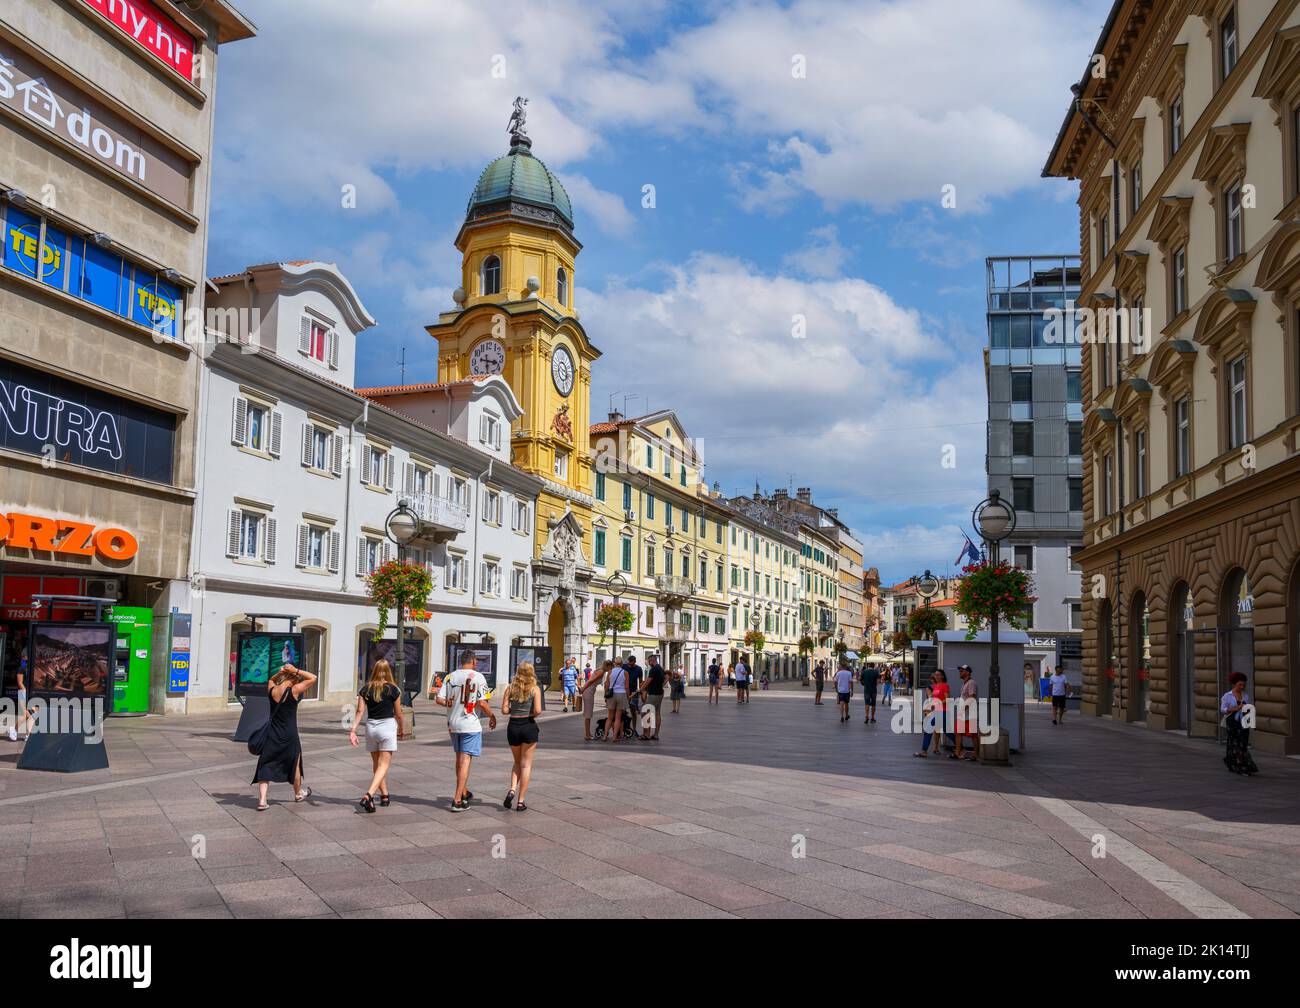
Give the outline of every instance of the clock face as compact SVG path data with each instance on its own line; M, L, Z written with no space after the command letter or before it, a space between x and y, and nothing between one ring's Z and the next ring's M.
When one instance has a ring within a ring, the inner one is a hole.
M572 392L575 370L573 360L568 350L563 346L557 346L552 355L552 375L555 386L562 395L567 397Z
M472 374L496 375L503 372L505 360L505 351L501 343L492 339L487 339L475 346L470 356L470 370Z

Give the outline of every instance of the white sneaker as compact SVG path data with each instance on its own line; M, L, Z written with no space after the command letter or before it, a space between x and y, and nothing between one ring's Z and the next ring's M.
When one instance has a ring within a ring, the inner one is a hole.
M9 741L14 742L18 741L16 729L10 728L7 733Z

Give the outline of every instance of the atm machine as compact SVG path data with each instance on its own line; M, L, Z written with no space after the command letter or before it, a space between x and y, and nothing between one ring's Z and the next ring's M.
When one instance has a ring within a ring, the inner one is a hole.
M116 640L113 683L114 692L112 710L113 715L140 716L148 713L153 625L153 611L148 608L113 605L108 620L116 625Z

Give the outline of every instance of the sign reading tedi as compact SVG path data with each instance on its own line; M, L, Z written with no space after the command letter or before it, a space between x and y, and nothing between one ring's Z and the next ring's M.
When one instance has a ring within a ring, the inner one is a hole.
M90 557L120 562L131 560L139 553L138 540L127 530L109 527L100 528L93 524L19 512L0 513L0 544L7 552L16 549L41 554Z
M190 202L190 181L194 166L109 110L75 86L0 37L0 106L80 149L97 162L134 181L178 207L188 209Z
M156 56L187 81L193 81L195 39L148 0L84 0L85 3L146 50Z

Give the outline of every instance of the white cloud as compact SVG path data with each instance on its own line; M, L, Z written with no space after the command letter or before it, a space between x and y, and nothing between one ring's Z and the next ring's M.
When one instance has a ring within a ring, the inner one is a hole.
M585 175L561 174L561 182L574 205L581 208L584 216L591 218L598 228L607 235L620 238L628 236L636 220L619 195L597 188Z
M291 3L247 0L260 36L222 49L219 178L247 198L334 205L343 184L357 185L360 213L391 210L397 199L383 176L480 164L505 150L509 104L516 94L529 95L528 124L539 157L556 167L577 163L603 147L611 131L631 128L673 137L695 132L766 149L765 162L731 154L740 203L748 208L780 208L799 192L808 191L832 206L857 203L885 209L910 200L938 200L941 185L957 185L959 212L981 209L989 199L1033 183L1080 68L1069 53L1083 52L1108 5L1101 0L1048 3L1034 0L908 0L813 0L713 3L693 26L673 32L667 0L605 4L563 0L547 3L402 0L314 0L307 18ZM806 78L790 73L796 55L806 60Z
M785 256L782 261L786 267L806 276L821 278L831 278L842 274L849 252L838 240L838 231L835 225L827 225L810 231L808 243L802 248Z
M678 411L692 436L702 439L709 480L719 479L725 488L784 485L792 472L796 485L812 485L860 531L872 508L902 506L911 497L924 505L945 506L975 498L983 484L985 395L981 368L950 334L864 279L842 277L810 280L762 272L736 258L699 253L683 264L664 268L665 282L656 289L619 283L585 296L580 306L584 324L606 354L595 370L593 401L599 411L609 392L640 393L634 410L670 406ZM791 338L791 317L806 317L806 339ZM956 467L943 467L946 447L955 451Z

